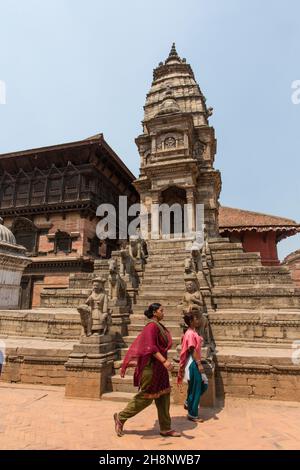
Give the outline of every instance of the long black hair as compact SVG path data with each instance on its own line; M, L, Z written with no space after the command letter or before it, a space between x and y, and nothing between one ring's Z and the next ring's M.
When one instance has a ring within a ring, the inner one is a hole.
M148 310L147 308L144 312L144 315L149 319L153 318L154 314L161 306L161 304L159 303L154 303L150 305L149 304Z

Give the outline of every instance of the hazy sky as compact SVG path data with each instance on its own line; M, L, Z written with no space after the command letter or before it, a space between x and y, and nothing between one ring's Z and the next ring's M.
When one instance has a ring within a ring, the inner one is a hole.
M177 52L191 64L209 106L213 106L215 111L210 123L215 127L218 140L218 151L215 166L221 170L223 182L221 204L288 217L300 221L299 181L300 173L300 105L292 104L292 82L300 79L300 0L150 0L0 0L0 80L6 84L6 105L0 105L0 153L74 141L102 132L108 142L137 176L140 159L133 139L140 133L145 97L150 88L153 68L168 55L172 41L176 42ZM281 257L300 247L300 235L280 243L279 252Z

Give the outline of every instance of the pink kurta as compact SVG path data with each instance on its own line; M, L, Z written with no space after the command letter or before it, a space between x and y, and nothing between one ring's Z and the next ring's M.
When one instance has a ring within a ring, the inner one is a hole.
M193 347L197 353L198 357L201 358L201 350L203 342L203 338L195 331L190 328L188 328L182 339L182 343L179 368L178 383L182 383L182 373L186 365L189 355L189 349Z

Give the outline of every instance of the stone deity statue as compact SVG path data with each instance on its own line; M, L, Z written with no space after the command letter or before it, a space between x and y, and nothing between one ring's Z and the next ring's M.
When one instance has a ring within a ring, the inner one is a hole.
M77 309L80 314L83 329L85 336L98 335L96 336L108 334L108 332L111 320L108 308L108 297L104 290L105 279L101 278L95 278L92 285L93 289L91 294L84 305L82 305Z
M210 338L209 323L207 315L205 311L205 303L202 294L198 285L197 279L190 279L186 278L185 281L186 292L180 305L182 309L183 315L187 313L195 313L199 315L200 323L199 334L204 338L205 344L211 343Z

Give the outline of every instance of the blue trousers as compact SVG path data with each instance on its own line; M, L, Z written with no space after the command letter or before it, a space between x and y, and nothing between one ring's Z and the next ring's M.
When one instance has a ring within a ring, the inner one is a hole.
M207 391L208 385L203 382L201 374L195 361L193 361L189 368L190 379L188 382L187 402L189 416L194 418L198 418L198 412L200 403L200 399L203 394Z

